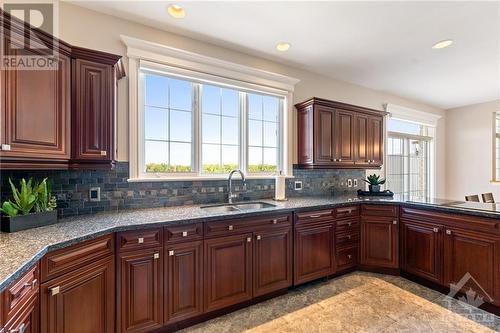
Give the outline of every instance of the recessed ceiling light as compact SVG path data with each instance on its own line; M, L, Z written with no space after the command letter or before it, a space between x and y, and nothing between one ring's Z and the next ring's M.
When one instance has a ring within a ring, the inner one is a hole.
M170 5L169 5L167 10L170 15L175 18L184 18L186 14L184 8L181 7L181 6L174 4Z
M453 44L453 40L443 40L438 42L431 47L434 49L442 49L448 47Z
M276 47L277 50L283 52L289 50L289 49L291 45L289 43L285 42L281 42L277 44Z

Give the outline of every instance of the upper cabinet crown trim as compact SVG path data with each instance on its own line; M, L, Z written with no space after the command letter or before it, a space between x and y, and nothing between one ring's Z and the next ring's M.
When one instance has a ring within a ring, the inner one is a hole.
M294 106L298 109L306 108L306 107L314 105L318 105L323 106L358 112L375 115L380 116L384 116L388 114L388 112L373 109L335 101L325 99L316 97L313 97L305 101L297 104Z

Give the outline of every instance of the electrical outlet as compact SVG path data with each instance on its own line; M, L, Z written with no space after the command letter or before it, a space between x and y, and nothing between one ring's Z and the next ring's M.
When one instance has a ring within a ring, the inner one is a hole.
M354 185L354 187L358 187L358 179L354 179L353 181Z
M348 179L347 182L347 187L351 188L353 186L353 182L352 179Z
M93 187L89 189L89 200L92 201L99 201L101 200L100 191L100 187Z
M299 191L303 189L303 186L302 181L295 181L294 184L294 189L297 191Z

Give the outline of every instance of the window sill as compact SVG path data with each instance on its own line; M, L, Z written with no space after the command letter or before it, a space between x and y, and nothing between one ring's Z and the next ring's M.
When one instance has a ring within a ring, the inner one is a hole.
M131 183L148 182L157 182L180 181L208 181L227 180L229 176L189 176L167 177L169 176L163 177L155 177L133 178L129 178L127 181ZM248 180L258 180L275 179L277 176L269 175L251 175L244 177ZM288 175L290 176L285 176L286 179L291 179L296 178L292 175ZM233 178L236 180L240 180L239 176L236 177L238 178Z

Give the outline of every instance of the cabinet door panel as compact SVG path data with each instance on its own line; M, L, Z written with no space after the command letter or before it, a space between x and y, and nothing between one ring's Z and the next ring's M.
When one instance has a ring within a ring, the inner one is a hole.
M354 159L353 153L354 153L353 141L354 141L353 133L354 119L354 114L348 111L336 110L335 115L335 121L334 142L336 149L335 155L336 163L339 164L349 164L353 163Z
M361 264L392 268L396 268L399 266L398 261L398 222L396 218L373 217L361 217Z
M371 159L371 153L372 137L369 133L368 129L369 125L369 117L362 115L356 115L355 120L354 133L355 137L354 150L355 150L354 157L356 164L364 165L368 164Z
M326 276L330 274L334 273L334 226L332 222L327 224L296 228L295 233L294 264L294 283L295 285Z
M5 332L10 333L10 332L17 333L39 333L39 302L38 295L36 295L23 307L21 311L16 314L16 315L7 325ZM0 328L0 332L4 332L1 330Z
M205 240L204 250L205 260L205 310L209 311L222 308L248 300L252 298L252 234L244 234L242 235L231 236Z
M313 163L313 116L312 107L302 110L298 110L298 123L297 127L298 143L298 164L308 164Z
M165 322L170 323L196 316L203 312L203 290L202 286L203 272L203 246L202 241L197 241L168 246L166 250L166 268L165 291Z
M403 269L410 273L417 275L437 283L442 283L442 249L441 226L436 226L418 223L408 222L402 222L402 230L401 241L402 261Z
M1 104L1 115L3 126L1 143L10 145L10 150L0 150L0 158L10 157L67 160L70 154L70 88L70 61L68 57L60 55L57 60L59 67L55 70L11 70L1 71L2 92L3 100ZM9 47L14 45L6 41L6 52L14 56L18 54ZM41 55L32 51L30 55L36 56Z
M113 67L109 65L78 59L73 60L73 74L74 78L73 93L73 154L72 158L78 160L113 160L113 155L112 145L114 132L113 96L114 92L114 85L112 71Z
M292 250L291 227L283 230L258 232L255 237L254 270L254 296L258 296L289 287L292 283Z
M41 288L41 333L114 333L115 311L115 287L114 256L99 261L84 268L68 273L43 284Z
M331 164L333 161L335 150L333 136L334 114L335 110L318 106L315 108L314 119L314 131L315 135L314 144L314 162L321 164Z
M120 332L144 332L156 328L161 327L163 323L163 262L160 258L161 248L120 254L119 270L120 274L119 298L120 310Z
M487 300L491 297L499 305L500 297L500 280L499 276L500 268L500 242L497 238L481 234L458 229L446 228L444 252L445 272L445 285L455 284L459 286L464 293L470 288Z
M369 130L368 134L369 138L368 140L370 144L370 151L371 161L370 165L377 166L381 166L383 163L383 117L370 117L368 127Z

